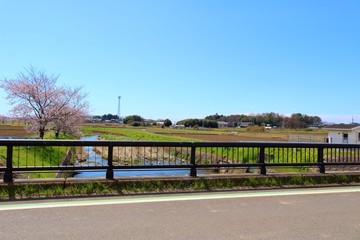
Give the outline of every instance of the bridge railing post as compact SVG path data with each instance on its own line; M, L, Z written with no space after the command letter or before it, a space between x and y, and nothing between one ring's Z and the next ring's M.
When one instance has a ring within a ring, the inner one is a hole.
M13 154L13 145L7 145L7 152L6 163L6 167L5 172L3 177L3 181L7 183L12 183L14 179L13 172L12 173L13 166L12 162Z
M191 166L190 171L190 175L191 177L195 177L197 176L196 161L196 148L197 147L193 146L191 148L191 157L190 162Z
M319 172L321 173L325 173L324 155L323 154L324 148L322 147L318 147L318 156Z
M109 146L108 147L108 167L106 171L106 179L113 179L114 177L113 160L113 146L111 145Z
M260 146L259 161L260 165L261 163L260 168L260 174L265 175L266 175L266 170L265 155L265 146Z

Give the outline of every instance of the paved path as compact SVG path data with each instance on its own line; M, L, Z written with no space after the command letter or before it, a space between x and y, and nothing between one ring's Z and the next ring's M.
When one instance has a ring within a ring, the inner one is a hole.
M347 239L360 239L360 187L352 188L316 189L268 191L230 192L226 193L204 194L169 195L137 197L125 197L97 200L61 201L16 203L6 202L0 203L0 233L1 239L100 239L104 240L109 239Z

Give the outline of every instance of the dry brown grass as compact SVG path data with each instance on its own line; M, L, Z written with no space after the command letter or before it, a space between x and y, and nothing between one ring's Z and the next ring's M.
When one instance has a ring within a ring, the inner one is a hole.
M145 159L149 161L161 159L171 162L175 162L178 158L181 153L173 149L169 149L153 147L113 147L113 159L114 163L116 162L121 165L135 164L141 162ZM95 147L94 149L97 154L101 155L103 159L108 159L108 147Z
M6 125L0 125L0 136L14 136L23 137L28 136L28 133L25 131L24 126Z

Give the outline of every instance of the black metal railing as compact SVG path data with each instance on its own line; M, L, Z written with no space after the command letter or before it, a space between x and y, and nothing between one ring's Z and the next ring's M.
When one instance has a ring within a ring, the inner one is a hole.
M36 172L58 172L99 170L106 171L106 178L111 180L114 176L114 170L122 170L177 169L189 169L189 175L195 177L199 169L208 169L237 168L256 169L261 174L266 174L269 168L286 167L309 167L318 168L320 173L325 173L326 167L333 166L343 166L360 165L360 145L350 144L302 143L256 142L159 142L137 141L90 141L46 140L0 140L0 173L3 173L4 182L12 182L16 174Z

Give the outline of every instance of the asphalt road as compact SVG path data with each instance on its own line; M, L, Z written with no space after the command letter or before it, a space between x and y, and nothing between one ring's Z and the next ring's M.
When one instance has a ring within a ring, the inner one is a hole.
M137 239L262 239L333 239L360 240L360 188L358 191L348 192L317 194L305 189L301 195L293 194L284 196L285 190L271 195L263 195L259 192L249 194L245 197L246 192L232 193L234 197L224 194L197 195L196 200L187 199L190 195L186 195L184 199L172 197L168 199L153 197L146 197L149 201L142 202L141 198L131 198L128 202L112 203L107 200L92 200L81 206L65 206L67 202L54 203L34 202L27 206L22 206L22 202L14 204L8 202L0 203L9 208L0 209L0 239L37 239L85 239L89 240ZM23 209L16 210L16 205Z

